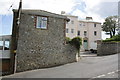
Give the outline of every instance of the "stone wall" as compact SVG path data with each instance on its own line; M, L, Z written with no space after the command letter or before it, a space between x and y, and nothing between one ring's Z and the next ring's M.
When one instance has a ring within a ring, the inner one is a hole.
M21 16L21 23L19 29L19 35L17 48L16 57L17 64L16 65L16 72L19 72L29 70L38 69L42 68L55 66L72 62L75 62L76 60L76 55L77 51L75 47L71 46L72 45L65 44L65 19L61 18L54 17L49 16L48 19L48 29L44 30L35 28L34 23L34 17L33 15L23 14Z
M101 42L103 43L99 43L97 47L97 54L98 56L109 55L113 54L120 53L120 42Z

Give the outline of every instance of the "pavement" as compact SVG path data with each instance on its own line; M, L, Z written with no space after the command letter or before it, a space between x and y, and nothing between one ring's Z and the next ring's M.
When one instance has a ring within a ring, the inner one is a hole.
M111 55L107 56L103 56L99 57L94 55L96 54L91 54L91 55L86 53L85 55L85 53L81 53L81 57L80 61L64 65L50 68L40 69L29 71L18 73L16 73L12 75L5 76L2 78L87 78L91 79L100 78L118 78L118 71L119 73L118 66L118 54ZM90 56L93 55L95 56Z
M81 57L97 57L97 53L91 53L90 51L86 51L84 52L80 52Z

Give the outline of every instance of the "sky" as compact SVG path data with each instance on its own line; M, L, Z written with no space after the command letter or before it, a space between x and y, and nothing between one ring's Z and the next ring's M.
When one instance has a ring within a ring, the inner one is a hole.
M22 0L23 3L22 8L25 9L38 9L48 11L54 13L60 14L62 10L63 11L64 11L69 14L74 15L79 17L79 19L85 19L86 16L90 16L93 17L93 20L96 21L103 23L105 18L109 16L117 15L118 13L118 1L120 0ZM19 1L21 0L0 0L0 35L10 35L12 33L12 29L13 17L12 9L18 9ZM102 39L104 39L108 37L109 37L104 34L104 32L102 32ZM10 7L11 6L13 7Z

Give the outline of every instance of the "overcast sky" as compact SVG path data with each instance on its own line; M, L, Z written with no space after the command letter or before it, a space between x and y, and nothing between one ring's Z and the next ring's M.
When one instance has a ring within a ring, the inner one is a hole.
M39 9L44 10L55 13L59 14L62 12L60 11L65 11L66 13L74 15L79 17L79 19L85 19L86 16L90 16L94 18L93 19L94 21L103 22L104 22L104 19L109 16L116 15L118 14L118 1L120 0L23 0L23 9ZM19 1L21 0L0 0L0 35L3 34L11 34L12 28L12 22L13 18L12 9L17 9L19 4ZM107 36L103 35L104 38ZM12 6L10 9L11 4ZM1 32L2 29L2 34Z

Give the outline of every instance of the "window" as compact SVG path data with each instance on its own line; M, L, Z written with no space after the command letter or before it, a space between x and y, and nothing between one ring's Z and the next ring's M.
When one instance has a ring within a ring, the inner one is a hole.
M10 46L10 42L9 39L6 39L5 42L4 50L9 50Z
M78 31L78 36L80 36L80 31Z
M66 29L66 33L69 33L69 29Z
M71 24L74 24L74 21L72 19Z
M71 33L74 33L74 29L71 29Z
M5 41L1 40L0 43L0 50L9 50L10 48L10 40L9 39L5 39Z
M82 26L81 22L79 25L80 26Z
M97 36L97 31L94 31L94 36Z
M84 31L84 36L87 36L87 31Z
M85 26L85 23L83 23L83 26Z
M47 29L47 17L39 17L41 16L37 17L37 21L36 28Z
M96 27L96 24L94 24L94 27Z
M84 40L84 42L87 42L87 40Z
M1 39L0 44L0 50L3 50L3 41Z

